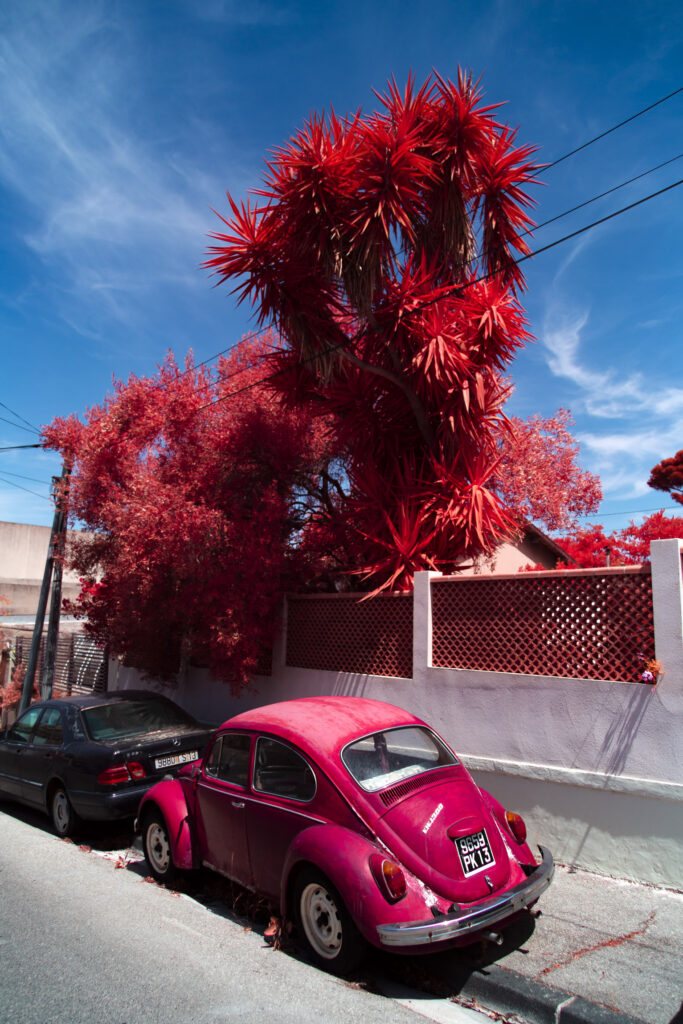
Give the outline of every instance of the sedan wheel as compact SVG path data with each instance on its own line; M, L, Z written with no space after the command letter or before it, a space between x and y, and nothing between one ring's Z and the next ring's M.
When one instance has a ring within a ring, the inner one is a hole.
M77 819L65 790L61 785L53 791L50 801L50 814L53 827L58 836L65 837L72 835L76 827Z
M172 858L171 848L168 831L165 821L160 811L155 810L148 813L144 820L143 831L143 845L145 857L151 872L155 879L161 882L169 882L177 873Z
M320 966L336 974L347 974L359 965L366 945L337 891L322 873L314 870L307 870L300 875L296 882L294 908L298 933L315 962Z

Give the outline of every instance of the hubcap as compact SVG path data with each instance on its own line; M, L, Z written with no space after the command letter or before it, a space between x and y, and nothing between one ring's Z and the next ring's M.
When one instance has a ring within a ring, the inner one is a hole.
M146 839L147 854L151 865L160 875L166 872L170 863L170 849L165 829L158 822L153 822L148 827Z
M342 945L342 924L336 902L322 884L310 883L302 892L300 904L302 924L308 940L314 951L323 958L330 960L338 956Z
M69 806L68 799L65 793L60 790L55 796L53 800L53 814L54 822L58 832L63 833L67 830L69 823Z

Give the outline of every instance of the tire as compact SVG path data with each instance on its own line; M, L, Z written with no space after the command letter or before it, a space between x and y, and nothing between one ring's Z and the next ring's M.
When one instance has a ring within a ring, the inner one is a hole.
M61 838L71 837L78 826L78 818L74 811L65 788L59 784L52 790L49 801L49 813L54 831Z
M156 880L163 883L171 882L178 874L178 870L173 863L169 833L164 817L158 809L154 809L147 812L143 820L142 837L144 855L151 873Z
M315 868L307 868L298 875L294 888L294 918L299 940L314 963L325 970L338 975L347 975L359 966L367 945L357 928L336 889L325 875Z

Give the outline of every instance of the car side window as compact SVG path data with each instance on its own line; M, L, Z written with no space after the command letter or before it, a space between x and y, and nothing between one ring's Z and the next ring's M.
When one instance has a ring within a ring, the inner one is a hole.
M59 709L55 708L46 709L36 727L33 740L34 745L39 745L60 746L63 741L63 732L61 716Z
M276 740L261 736L257 741L254 768L254 790L268 794L306 802L312 800L316 791L316 779L313 771L303 757L290 747Z
M26 743L30 741L32 731L43 709L39 707L34 707L28 709L17 721L12 727L8 734L8 738L11 742Z
M216 738L205 766L205 773L211 777L242 786L246 788L248 781L250 745L250 735L240 734L225 733Z

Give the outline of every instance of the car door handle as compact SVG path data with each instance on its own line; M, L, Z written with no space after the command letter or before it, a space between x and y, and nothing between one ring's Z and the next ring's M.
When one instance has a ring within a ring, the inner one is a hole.
M245 807L245 803L240 801L231 801L233 808L238 809L242 809Z

